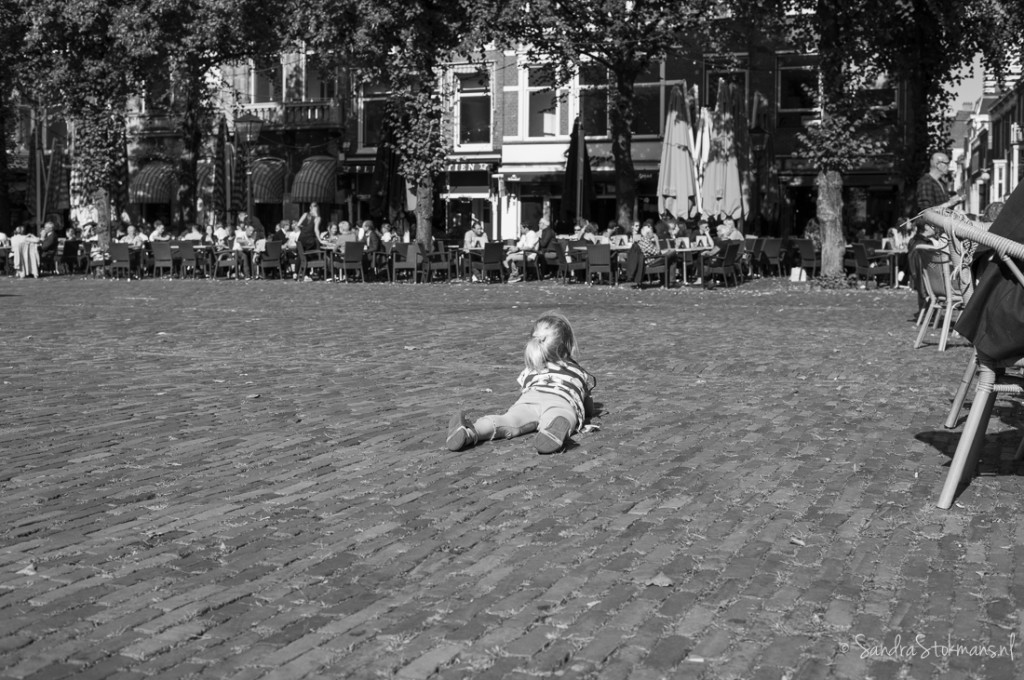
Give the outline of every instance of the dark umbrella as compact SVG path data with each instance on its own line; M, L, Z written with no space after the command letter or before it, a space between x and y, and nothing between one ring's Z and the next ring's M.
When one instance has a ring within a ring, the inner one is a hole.
M566 156L566 164L564 173L560 214L561 220L569 222L575 217L590 219L592 212L592 205L595 199L593 178L587 146L582 136L581 122L578 116L574 123Z

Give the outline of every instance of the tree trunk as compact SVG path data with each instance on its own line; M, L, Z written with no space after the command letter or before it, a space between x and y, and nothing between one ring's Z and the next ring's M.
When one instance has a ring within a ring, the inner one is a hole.
M636 191L636 178L632 155L632 127L635 92L634 86L635 74L632 79L627 75L619 74L616 79L613 101L610 113L612 149L616 179L616 220L620 226L628 231L635 217Z
M843 179L839 172L821 170L816 179L817 191L817 217L822 235L821 272L823 277L841 277L845 275L843 262L846 246L842 221L843 201L842 197Z
M432 237L433 225L434 178L430 175L419 180L416 185L416 196L417 200L415 212L416 218L416 239L418 243L422 243L429 253L432 249L433 245Z
M7 108L0 102L0 230L7 234L11 234L12 216L9 185L10 181L8 155L7 133L8 127Z

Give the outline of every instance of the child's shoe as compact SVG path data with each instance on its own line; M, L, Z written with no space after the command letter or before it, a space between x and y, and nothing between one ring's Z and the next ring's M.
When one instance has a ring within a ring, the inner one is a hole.
M570 423L565 417L557 417L544 428L540 429L534 439L534 445L539 454L550 454L560 451L563 447L570 430Z
M465 412L461 411L451 417L448 428L448 433L446 441L447 448L451 451L458 451L468 446L476 444L477 440L477 436L471 424L465 416Z

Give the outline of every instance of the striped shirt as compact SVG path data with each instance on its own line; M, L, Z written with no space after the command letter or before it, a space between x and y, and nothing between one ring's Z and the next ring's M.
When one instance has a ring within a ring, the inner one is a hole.
M537 371L527 368L520 374L517 380L525 394L529 390L560 396L568 402L576 413L577 419L576 430L581 427L585 419L584 402L596 385L596 378L571 359L565 361L548 363L545 370Z

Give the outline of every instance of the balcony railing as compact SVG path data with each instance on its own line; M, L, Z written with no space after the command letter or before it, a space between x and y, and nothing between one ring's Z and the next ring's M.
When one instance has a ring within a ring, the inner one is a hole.
M239 113L251 113L259 117L268 125L290 127L335 127L341 125L341 109L337 104L330 102L273 102L269 103L249 104L243 105Z

